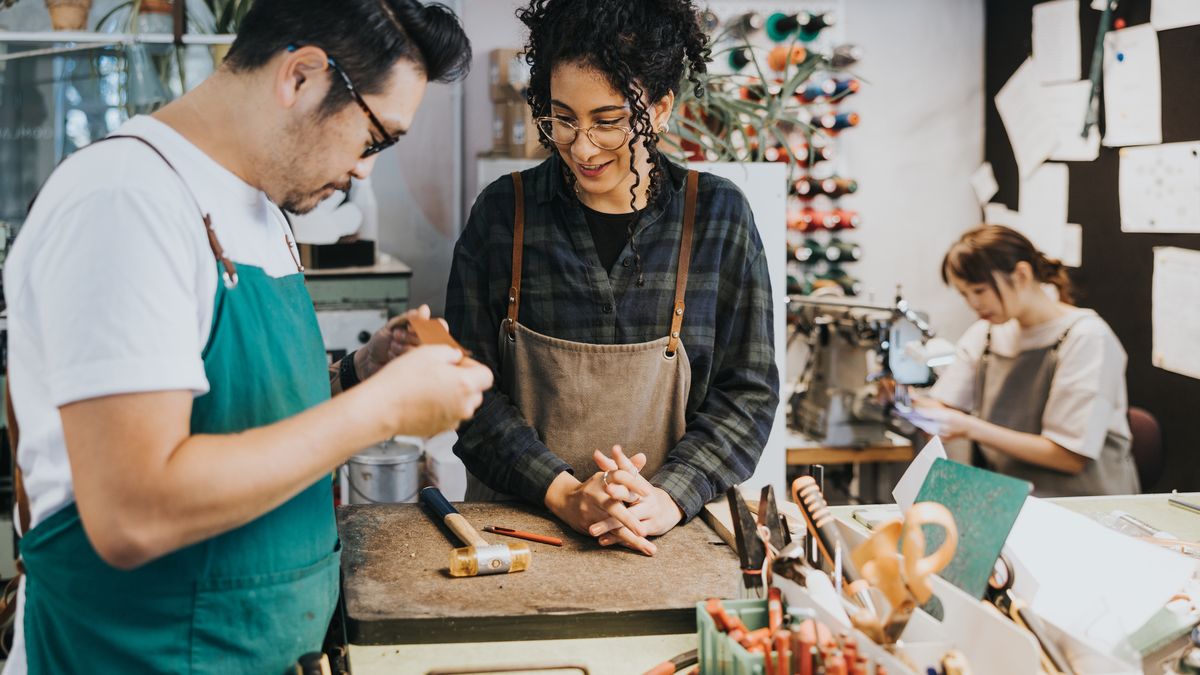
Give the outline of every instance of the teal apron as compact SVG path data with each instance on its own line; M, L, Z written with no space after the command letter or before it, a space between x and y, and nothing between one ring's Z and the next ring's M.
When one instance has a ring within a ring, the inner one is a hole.
M87 539L74 502L37 525L19 542L26 573L23 630L29 673L247 673L280 675L304 653L320 650L339 592L339 546L334 518L331 480L327 476L274 510L237 529L164 556L129 572L116 569L103 562ZM211 391L192 402L191 434L229 434L275 423L329 399L329 389L323 344L302 273L273 279L260 268L230 263L208 228L222 282L217 284L210 338L202 356Z

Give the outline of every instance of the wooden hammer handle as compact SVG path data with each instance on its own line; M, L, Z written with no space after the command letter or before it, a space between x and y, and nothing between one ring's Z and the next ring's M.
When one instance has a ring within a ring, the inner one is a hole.
M471 546L478 547L476 548L490 546L460 513L455 512L444 517L443 521L459 539Z
M426 487L420 491L420 501L453 532L463 544L468 546L483 547L489 545L469 523L451 504L436 487Z

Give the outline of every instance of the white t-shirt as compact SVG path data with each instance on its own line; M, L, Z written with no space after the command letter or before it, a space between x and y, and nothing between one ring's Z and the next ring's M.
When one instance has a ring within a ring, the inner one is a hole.
M991 328L991 350L996 355L1013 356L1024 351L1052 346L1071 328L1057 354L1057 364L1042 417L1042 435L1068 450L1092 459L1098 459L1110 431L1123 438L1130 438L1127 416L1127 394L1125 376L1127 356L1120 342L1106 322L1090 309L1076 308L1064 316L1029 329L1022 329L1015 319ZM979 361L985 346L989 323L981 320L969 327L958 343L957 358L939 378L930 393L933 397L953 407L967 411L976 410L976 380Z
M151 391L190 390L195 397L209 391L201 355L209 334L218 274L201 215L187 188L210 217L226 256L235 262L258 266L275 278L297 273L295 258L285 241L286 220L264 193L242 181L165 124L145 115L128 121L116 133L141 136L158 148L180 172L178 176L145 144L125 138L82 149L64 161L45 184L4 266L4 285L7 299L10 388L21 431L19 459L34 526L73 501L73 489L59 411L64 404L108 395ZM18 612L15 648L3 673L25 673L21 619Z

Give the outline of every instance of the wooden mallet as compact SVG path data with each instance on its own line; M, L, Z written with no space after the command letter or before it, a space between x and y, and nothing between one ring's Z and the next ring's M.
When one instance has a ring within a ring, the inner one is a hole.
M528 568L531 560L531 551L525 543L501 544L489 544L450 503L436 487L426 487L420 491L420 500L431 513L448 527L464 546L451 551L449 569L451 576L462 577L519 572Z

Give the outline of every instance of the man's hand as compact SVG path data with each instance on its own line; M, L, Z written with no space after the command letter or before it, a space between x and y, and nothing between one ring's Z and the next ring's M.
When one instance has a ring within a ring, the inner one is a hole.
M493 385L493 375L490 369L476 361L464 357L459 350L439 345L411 348L378 371L377 375L350 392L357 397L356 405L364 406L363 414L372 420L383 420L388 435L410 435L428 437L457 428L460 422L470 418L482 402L483 393Z
M428 319L432 317L428 305L423 305L417 308L406 312L391 319L382 327L373 334L367 344L355 353L355 366L360 380L364 380L377 372L390 361L402 355L420 344L418 337L408 329L411 318ZM444 320L438 319L444 324Z

